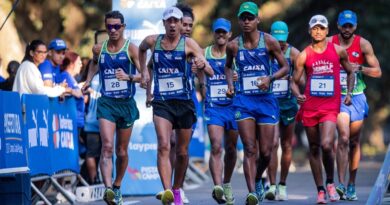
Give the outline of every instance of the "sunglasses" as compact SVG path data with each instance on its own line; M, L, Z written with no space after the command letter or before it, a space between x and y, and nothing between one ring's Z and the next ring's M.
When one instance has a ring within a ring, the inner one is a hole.
M238 18L242 21L248 20L251 21L252 21L257 17L253 15L242 15Z
M106 26L107 30L111 31L112 29L119 30L121 27L122 29L123 24L107 24Z
M314 24L318 23L327 24L327 21L324 19L312 19L310 23L310 24Z

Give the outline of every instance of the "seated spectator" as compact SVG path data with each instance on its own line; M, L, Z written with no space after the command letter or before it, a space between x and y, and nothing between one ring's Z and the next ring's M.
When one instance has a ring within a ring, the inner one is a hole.
M12 87L14 82L17 71L20 65L20 63L16 61L10 61L7 67L7 71L9 75L9 76L5 81L0 83L0 90L11 91L12 91Z
M50 97L57 97L69 90L65 83L52 87L44 86L44 83L42 79L42 76L38 69L38 65L42 63L45 59L47 54L47 50L46 46L43 41L39 40L33 40L28 46L27 44L24 58L16 74L15 79L12 90L19 93L20 95L25 94L44 94Z

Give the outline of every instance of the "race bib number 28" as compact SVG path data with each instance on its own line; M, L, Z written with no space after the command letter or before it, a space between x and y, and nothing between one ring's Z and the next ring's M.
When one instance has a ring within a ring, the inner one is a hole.
M115 91L128 89L127 81L120 81L115 78L111 79L106 79L104 80L105 84L106 91Z

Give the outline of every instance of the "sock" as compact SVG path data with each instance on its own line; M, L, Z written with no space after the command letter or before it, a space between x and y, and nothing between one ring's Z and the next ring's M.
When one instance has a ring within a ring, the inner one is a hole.
M279 185L286 186L286 183L284 182L279 182Z
M333 184L333 179L326 179L326 184Z
M321 190L325 192L325 190L324 186L317 186L317 189L319 193Z
M120 189L120 186L113 185L113 189Z

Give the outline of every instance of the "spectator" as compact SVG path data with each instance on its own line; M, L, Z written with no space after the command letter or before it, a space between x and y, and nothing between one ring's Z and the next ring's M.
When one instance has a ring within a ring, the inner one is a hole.
M41 73L43 81L44 81L44 85L47 86L53 87L53 85L61 83L60 78L60 67L62 64L65 56L65 52L67 48L65 41L61 39L57 38L51 41L48 47L49 51L48 53L48 57L43 63L39 65L39 69Z
M0 83L0 90L11 91L12 91L12 87L14 82L17 71L20 65L20 63L16 61L12 60L14 61L9 62L8 66L7 67L7 71L9 75L9 76L5 81Z
M88 67L90 63L91 59L88 57L83 57L81 58L82 66L81 70L80 72L75 78L78 83L85 82L85 81L87 77L88 71Z
M46 46L43 41L39 40L33 40L28 46L27 44L24 58L16 74L15 79L13 86L13 91L19 92L20 95L25 94L44 94L50 97L57 97L61 95L66 91L69 91L65 83L52 87L43 86L45 85L42 79L42 76L38 69L38 65L42 63L45 59L47 54L47 50Z
M97 170L100 157L102 143L101 143L99 131L99 123L97 119L96 110L97 106L97 102L101 95L100 92L101 87L99 75L97 72L93 78L92 78L90 86L88 89L88 108L86 113L84 130L86 134L86 164L88 175L88 184L96 184L100 182L97 176ZM89 66L93 66L92 64Z
M77 53L69 51L67 51L64 58L63 63L60 68L61 71L60 78L59 77L60 82L66 82L71 90L70 94L76 99L77 111L77 126L80 134L81 129L84 127L84 107L85 109L83 95L79 86L77 82L74 77L75 76L79 73L82 65L80 57Z

